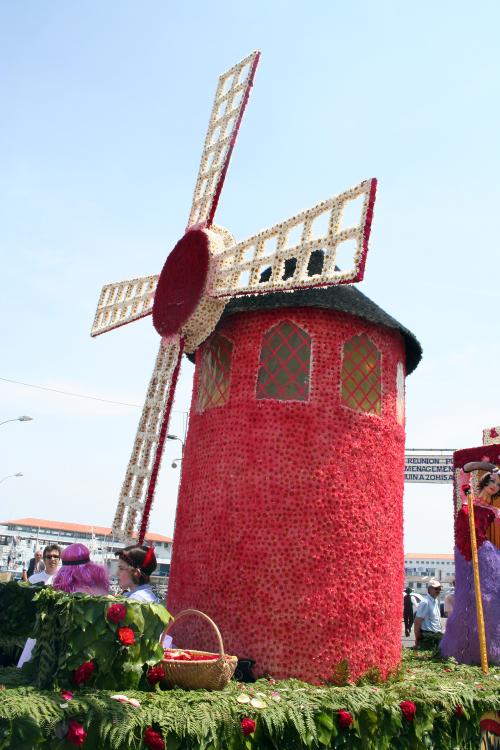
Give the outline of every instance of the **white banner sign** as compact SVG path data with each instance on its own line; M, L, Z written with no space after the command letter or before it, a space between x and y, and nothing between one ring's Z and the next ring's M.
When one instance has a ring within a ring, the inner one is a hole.
M451 453L447 454L431 453L427 454L405 453L405 482L426 482L435 484L440 483L445 483L453 481L453 458Z

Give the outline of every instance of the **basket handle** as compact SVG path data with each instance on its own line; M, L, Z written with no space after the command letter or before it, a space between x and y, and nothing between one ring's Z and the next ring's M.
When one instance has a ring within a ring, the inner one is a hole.
M204 619L212 626L218 641L220 657L224 658L224 648L221 634L219 629L213 620L206 614L201 611L194 609L187 609L182 611L167 625L160 638L160 643L163 643L164 637L168 634L170 630L179 620L187 615L196 615Z

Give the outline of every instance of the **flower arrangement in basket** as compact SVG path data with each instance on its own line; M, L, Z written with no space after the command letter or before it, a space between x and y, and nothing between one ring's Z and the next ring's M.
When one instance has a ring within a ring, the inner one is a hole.
M220 653L211 653L203 651L168 648L164 649L164 657L162 661L162 666L165 676L163 681L170 687L178 687L186 689L200 689L219 690L225 687L233 675L237 665L237 657L225 654L221 634L217 626L209 616L199 610L189 609L180 612L164 631L162 639L167 635L174 624L187 615L194 615L205 619L211 626L217 638Z

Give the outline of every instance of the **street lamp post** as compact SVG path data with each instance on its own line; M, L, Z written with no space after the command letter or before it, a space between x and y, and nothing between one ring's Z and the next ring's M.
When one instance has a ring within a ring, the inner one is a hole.
M177 436L172 434L168 434L166 439L172 440L176 440L180 442L181 444L181 450L182 456L173 460L172 465L171 463L172 468L177 468L178 462L182 461L183 457L184 447L184 442L181 438Z
M172 440L176 440L180 442L182 447L181 451L182 451L183 454L184 448L184 441L179 437L175 435L171 434L167 434L167 439Z
M1 422L0 421L0 426L1 426L9 422L18 421L24 422L33 420L33 417L27 415L23 415L16 418L8 419Z
M0 483L4 482L5 481L9 478L16 477L22 477L24 476L22 472L20 472L10 475L8 475L0 479Z

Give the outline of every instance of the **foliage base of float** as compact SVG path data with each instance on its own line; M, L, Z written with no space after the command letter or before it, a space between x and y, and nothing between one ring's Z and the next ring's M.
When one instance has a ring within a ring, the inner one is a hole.
M365 750L382 750L389 748L478 749L480 740L479 721L486 711L500 710L500 668L493 668L487 677L477 667L460 665L451 660L436 660L426 654L406 651L400 672L384 683L376 683L374 674L355 685L317 687L294 680L280 681L260 680L252 684L232 683L220 692L171 690L127 691L126 698L139 701L139 707L112 699L113 692L88 687L75 690L71 700L64 700L58 691L43 691L27 684L27 676L14 668L0 669L0 682L6 686L0 693L0 750L29 750L33 748L64 750L74 747L64 736L71 718L82 724L87 734L83 747L94 750L147 750L143 734L149 726L162 737L166 750L300 750L308 748L359 748ZM417 708L414 720L406 719L399 704L403 701L412 701ZM246 717L255 721L255 731L245 737L241 723ZM341 727L340 711L348 712L352 717L352 725Z

